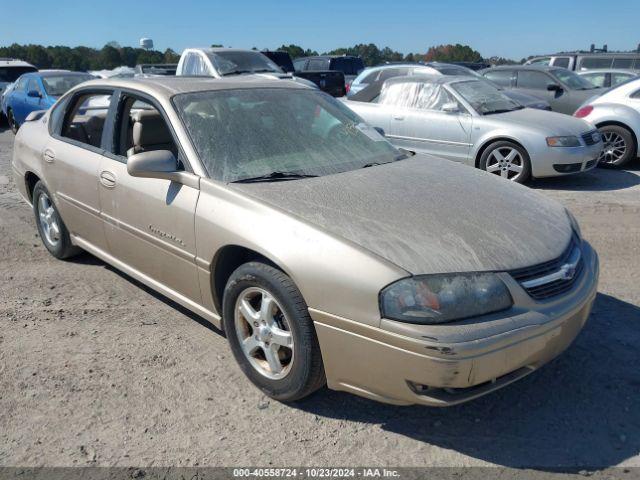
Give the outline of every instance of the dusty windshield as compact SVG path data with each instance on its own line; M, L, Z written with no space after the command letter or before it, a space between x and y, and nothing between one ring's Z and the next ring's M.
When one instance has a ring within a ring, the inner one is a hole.
M223 76L251 73L269 72L278 73L284 73L282 69L274 62L260 52L246 51L219 51L208 54L217 72Z
M269 88L210 91L177 95L174 99L174 103L195 146L201 160L211 178L227 182L239 181L284 172L310 176L328 175L393 161L402 158L402 154L374 129L366 124L353 112L330 96L318 91Z
M516 102L505 95L493 85L485 81L477 80L464 81L452 83L451 87L467 101L478 114L486 115L511 111L524 108Z

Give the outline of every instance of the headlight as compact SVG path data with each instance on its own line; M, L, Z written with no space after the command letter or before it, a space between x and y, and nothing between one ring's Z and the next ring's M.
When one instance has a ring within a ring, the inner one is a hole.
M510 308L513 304L511 296L505 284L493 273L471 274L423 275L403 279L390 285L381 291L380 296L381 313L383 317L410 323L427 324L437 324L477 316Z
M570 221L572 229L578 237L580 240L581 236L581 230L579 225L573 214L567 209L565 209Z
M558 136L556 137L547 137L546 140L548 146L553 147L576 147L581 145L579 140L577 136Z

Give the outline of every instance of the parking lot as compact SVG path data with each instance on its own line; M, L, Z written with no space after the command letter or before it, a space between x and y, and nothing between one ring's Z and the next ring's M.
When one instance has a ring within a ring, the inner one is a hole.
M62 263L49 255L37 237L32 211L19 197L10 175L13 135L3 124L0 135L0 464L25 466L118 465L123 466L292 465L451 466L493 465L542 469L629 466L640 466L640 237L640 162L625 170L596 170L576 176L535 181L531 187L564 203L579 219L584 234L600 254L601 272L599 293L590 321L573 346L556 360L518 383L465 405L446 409L388 406L326 389L295 405L285 405L266 398L248 382L234 361L222 334L203 320L87 254Z

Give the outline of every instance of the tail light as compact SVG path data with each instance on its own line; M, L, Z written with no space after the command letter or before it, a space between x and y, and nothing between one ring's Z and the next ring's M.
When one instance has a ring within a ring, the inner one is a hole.
M574 114L575 117L579 118L583 118L588 116L594 109L594 107L590 105L588 105L578 109Z
M350 82L345 84L345 93L349 93L351 85L351 83Z

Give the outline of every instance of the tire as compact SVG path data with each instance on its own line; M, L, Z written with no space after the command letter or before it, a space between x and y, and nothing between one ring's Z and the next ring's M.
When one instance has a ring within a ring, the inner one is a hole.
M602 136L605 145L601 154L598 160L598 165L607 168L619 168L627 164L634 158L637 151L637 146L632 134L628 129L617 125L606 125L598 129Z
M14 134L14 135L17 134L19 127L18 123L15 119L12 109L8 109L7 112L7 120L10 128Z
M38 181L35 186L33 192L32 203L38 232L45 247L53 256L59 259L64 259L76 255L82 250L73 245L70 239L69 233L55 205L49 192L42 182Z
M273 266L258 262L250 262L242 265L232 273L225 287L223 298L223 326L233 354L241 369L251 382L269 397L284 402L291 402L304 398L325 385L326 381L319 344L306 303L297 287L287 275ZM271 360L279 363L282 370L273 369L266 353L273 347L277 353L268 356ZM240 310L244 299L249 306L251 315L243 315ZM269 298L273 299L269 313L262 314L263 306L269 303ZM292 347L283 346L286 335L293 343ZM245 342L247 353L243 347L241 337Z
M516 143L508 141L497 141L486 147L481 156L479 162L479 168L507 179L519 183L525 183L531 178L531 167L530 158L526 150ZM515 156L511 161L507 160L511 154ZM519 167L519 171L516 171L516 167ZM502 156L502 160L498 159Z

